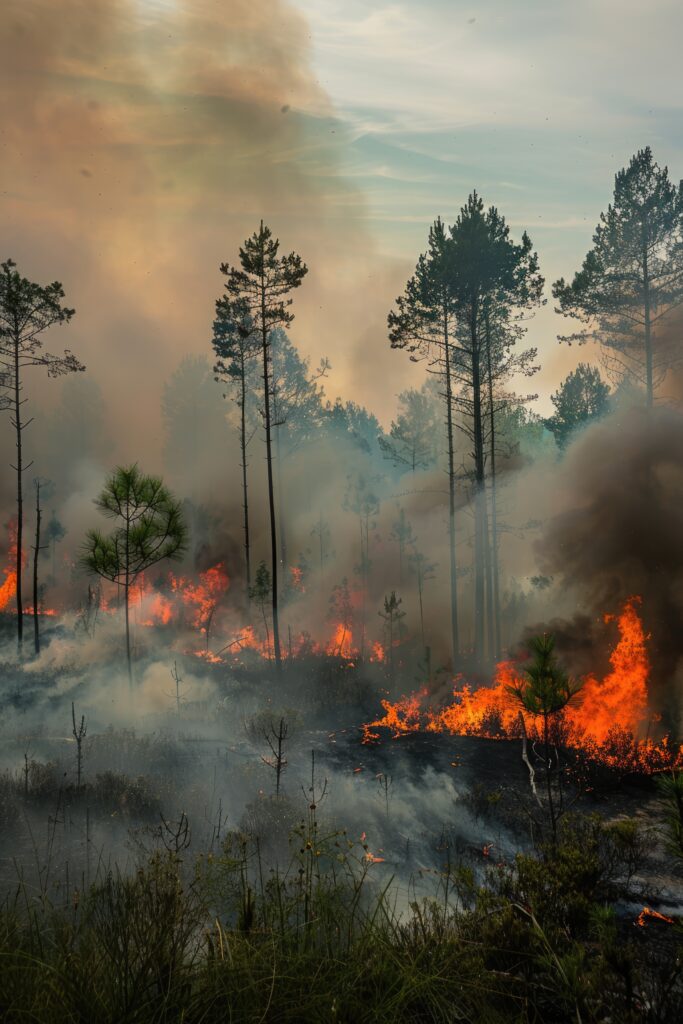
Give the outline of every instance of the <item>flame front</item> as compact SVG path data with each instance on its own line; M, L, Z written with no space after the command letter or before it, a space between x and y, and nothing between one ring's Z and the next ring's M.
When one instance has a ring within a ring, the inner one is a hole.
M650 672L646 637L637 607L641 599L634 597L627 601L618 617L606 616L605 622L616 621L620 637L610 657L611 670L603 680L588 676L575 703L571 704L560 717L558 724L565 746L585 749L603 763L645 771L659 770L672 764L683 764L683 746L677 751L671 748L666 737L657 743L647 736L649 726L647 685ZM493 686L474 689L458 680L451 703L439 708L423 707L426 689L395 702L382 700L383 716L363 726L363 742L368 743L379 738L378 728L390 729L393 738L419 731L478 736L497 739L520 736L522 716L519 706L509 692L509 686L521 678L519 669L510 661L497 665ZM540 735L540 722L525 711L522 717L527 734L532 737Z

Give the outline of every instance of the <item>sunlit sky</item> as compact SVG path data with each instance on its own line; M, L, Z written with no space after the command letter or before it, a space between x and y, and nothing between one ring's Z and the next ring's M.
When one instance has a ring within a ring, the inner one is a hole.
M683 93L680 76L680 41L683 36L683 5L673 0L575 0L571 3L539 0L423 0L413 3L385 3L380 0L295 0L310 25L313 70L348 132L343 170L360 188L378 246L386 254L417 254L424 246L428 224L438 214L451 221L471 189L476 188L487 203L495 203L518 233L526 227L539 252L547 281L572 274L587 251L598 216L610 198L614 175L638 149L648 144L677 181L683 174ZM549 308L541 314L531 333L552 364L556 353L547 346L562 324ZM561 362L580 357L562 353Z
M62 0L9 0L0 35L0 222L5 249L31 278L52 280L58 274L76 311L68 342L110 397L112 409L125 406L131 445L144 433L161 439L161 424L148 425L164 379L188 352L209 356L214 301L222 286L219 263L236 259L239 245L264 217L287 249L300 252L311 270L295 301L294 341L315 364L324 355L333 361L326 392L366 404L388 426L400 391L420 381L420 370L387 344L386 315L424 248L430 223L439 215L451 224L472 188L501 210L516 236L528 229L548 284L577 270L612 191L614 174L646 144L677 181L683 173L680 66L683 6L674 0L545 0L423 0L409 4L359 0ZM562 378L588 352L559 346L555 337L566 328L549 301L530 325L529 341L538 346L543 370L536 383L542 411Z

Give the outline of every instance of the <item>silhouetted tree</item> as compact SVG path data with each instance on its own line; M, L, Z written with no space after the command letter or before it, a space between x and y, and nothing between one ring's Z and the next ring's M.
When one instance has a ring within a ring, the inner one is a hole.
M315 537L317 541L320 576L322 581L323 571L325 563L330 555L331 533L329 524L323 517L320 511L316 522L311 531L311 536Z
M108 536L95 529L88 531L82 562L87 570L115 584L123 591L125 614L126 652L129 683L133 683L130 631L129 602L130 590L140 575L162 560L179 558L187 548L187 531L179 504L159 478L142 474L136 465L119 467L113 472L95 503L99 511L117 524Z
M247 594L251 587L251 555L248 487L248 472L247 449L255 431L248 418L248 401L256 389L255 365L259 350L259 342L248 314L246 303L223 296L216 301L216 317L213 328L213 346L217 359L214 368L216 380L231 387L233 397L239 412L239 424L238 429L241 458L245 563Z
M456 315L456 306L454 288L453 241L439 217L430 229L427 253L420 256L414 273L407 283L404 293L396 299L396 309L388 314L389 336L392 348L406 349L414 360L419 357L427 359L429 370L437 375L445 412L448 466L449 516L451 642L453 665L458 664L460 651L458 612L456 538L455 525L456 495L456 473L453 412Z
M37 478L34 480L35 494L35 531L33 549L33 612L34 634L34 649L37 656L40 652L40 635L39 618L41 599L41 590L39 586L39 558L41 550L47 550L47 545L41 546L41 527L42 519L41 492L49 482Z
M272 577L264 561L261 561L256 571L254 583L250 590L249 597L258 603L261 609L266 636L266 648L270 652L270 635L266 612L266 605L271 597L272 587Z
M399 584L403 583L403 573L404 559L406 547L414 543L415 538L412 531L412 527L403 507L398 507L398 517L391 526L390 539L397 543L399 556Z
M46 555L50 552L52 560L52 577L53 583L56 578L56 545L61 542L66 535L66 530L58 518L54 509L53 509L45 529L45 537L48 544L42 549Z
M506 344L506 332L502 329L514 311L527 310L540 301L543 283L529 237L524 232L520 245L512 242L507 224L494 207L485 212L482 199L473 191L450 231L453 247L453 268L452 289L456 311L460 317L456 376L463 386L461 402L468 415L465 428L472 442L475 526L474 603L474 636L475 660L482 663L486 647L486 620L489 624L489 648L493 654L499 641L493 613L495 605L492 582L492 561L485 487L486 474L487 440L493 440L495 449L495 420L486 421L487 400L493 416L494 383L516 372L528 372L537 353L533 349L519 355L510 355L510 344ZM488 602L484 592L488 584Z
M337 656L342 655L347 636L352 636L354 621L354 611L347 577L344 577L340 584L334 586L329 601L328 618L342 627L337 646Z
M553 433L560 448L565 448L573 432L592 421L601 417L608 411L610 391L609 387L602 379L598 369L585 363L579 363L576 369L569 373L558 389L551 397L551 401L555 408L555 414L544 422Z
M397 419L392 422L388 438L380 435L378 439L379 445L385 457L399 467L404 467L414 474L419 469L426 469L435 464L437 455L436 439L438 435L439 425L434 399L428 388L424 385L421 390L411 389L399 394L399 407Z
M381 435L381 427L377 418L365 408L352 401L343 402L338 397L334 403L327 402L324 411L323 428L337 439L344 436L355 446L365 453L372 455L377 452L378 440Z
M223 454L225 442L229 435L226 422L226 408L216 384L211 363L205 356L189 355L183 358L164 384L161 402L164 430L164 467L172 485L179 491L185 492L193 503L188 508L188 523L195 549L201 533L201 524L195 516L208 488L215 487L217 458Z
M303 359L284 330L277 328L272 337L273 412L277 469L277 494L279 511L280 543L280 557L282 565L286 568L288 564L287 543L287 517L285 501L285 460L306 442L317 437L324 413L322 401L323 391L317 382L326 375L330 367L328 359L322 359L315 371L310 370L309 359Z
M263 413L265 432L270 524L273 636L274 655L278 674L281 668L281 656L278 611L278 577L277 530L274 489L272 441L273 420L272 411L273 386L272 365L272 338L275 328L288 326L294 318L289 309L293 300L290 296L291 291L299 287L308 269L296 252L279 256L279 240L273 238L271 231L261 222L259 230L246 240L239 252L240 269L222 263L221 271L226 277L227 300L233 307L238 330L256 333L261 345L263 370Z
M347 490L343 504L344 509L358 516L360 537L360 559L354 570L361 580L361 645L360 649L361 659L364 658L366 635L366 604L372 566L369 546L370 530L376 527L376 517L379 511L380 501L377 495L370 486L371 482L361 473L349 475Z
M403 626L402 621L407 613L401 610L402 599L398 597L393 590L390 595L384 597L383 611L378 613L384 621L387 643L390 678L393 685L395 679L394 652L395 641L401 638Z
M659 168L649 146L634 155L627 167L616 174L613 201L601 216L593 237L593 246L569 285L562 277L553 286L553 295L558 301L558 311L583 323L584 329L558 340L583 343L591 338L602 346L606 367L616 379L630 378L645 388L647 405L652 407L655 390L669 368L681 360L679 340L660 336L657 345L657 330L683 302L683 190L670 182L667 167Z
M23 560L23 474L33 463L24 464L23 451L23 433L33 420L22 419L22 410L27 400L23 395L23 377L25 369L36 366L44 367L51 378L85 369L68 349L60 356L51 355L43 350L42 334L52 326L68 323L76 312L60 304L65 295L62 286L58 281L44 287L23 278L16 269L16 263L10 259L1 264L0 279L0 408L9 409L16 440L16 465L12 467L16 474L17 526L16 580L17 637L20 649L23 641L23 601L22 582Z

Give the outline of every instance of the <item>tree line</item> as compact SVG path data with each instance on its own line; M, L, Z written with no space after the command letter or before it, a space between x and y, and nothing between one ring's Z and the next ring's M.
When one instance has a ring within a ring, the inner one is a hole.
M260 429L265 443L269 549L268 579L261 571L258 583L261 603L266 582L271 607L274 659L279 672L282 658L278 603L284 586L278 572L289 564L284 464L299 446L315 440L319 424L344 433L361 449L376 452L399 473L414 473L447 463L451 652L454 667L463 658L458 555L458 509L472 507L474 532L472 599L475 661L482 666L501 652L501 573L497 474L510 426L534 395L514 392L513 386L538 372L538 350L521 346L530 316L546 299L538 257L526 232L515 242L503 215L473 191L450 227L438 216L428 232L427 247L388 316L389 342L428 370L426 383L399 396L398 415L385 434L373 414L352 402L323 403L322 381L330 366L325 358L313 372L286 334L293 320L292 295L304 282L308 269L298 253L284 253L265 223L240 247L236 264L221 263L226 288L216 302L211 342L215 376L237 408L245 586L248 595L255 587L250 516L250 444ZM616 175L613 200L600 217L589 252L569 284L562 277L551 286L557 312L578 322L579 330L558 339L565 343L597 341L609 383L642 388L646 405L651 408L667 372L679 363L677 338L670 328L683 296L683 191L645 148ZM56 357L43 350L43 335L50 327L68 325L75 312L65 306L61 283L41 286L21 276L10 259L0 274L0 407L8 411L14 435L17 520L16 585L17 634L20 647L23 641L23 597L24 476L32 464L26 457L24 435L32 420L26 415L25 372L42 366L52 378L85 369L69 350ZM579 424L605 412L611 389L594 366L581 362L552 397L555 414L542 421L563 448ZM371 481L358 475L348 483L345 507L359 518L361 583L365 594L370 568L369 532L378 503ZM131 576L114 557L121 544L94 533L89 536L89 570L106 576L127 591ZM157 478L128 479L129 489L115 473L106 486L118 510L136 508L136 488L163 488L168 511L178 504ZM409 537L411 527L399 517L395 531L400 551L409 551L424 578L434 569ZM329 530L320 513L316 537L323 566ZM188 543L177 514L177 554ZM112 508L101 495L97 505L108 515ZM36 516L40 519L40 493L37 489Z

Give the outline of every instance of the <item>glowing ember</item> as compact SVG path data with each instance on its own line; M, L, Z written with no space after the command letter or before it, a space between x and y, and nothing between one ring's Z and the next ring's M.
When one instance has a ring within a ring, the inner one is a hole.
M386 656L383 645L379 641L375 641L372 646L372 652L369 660L373 662L384 663Z
M670 924L674 924L674 919L648 907L643 907L643 908L634 923L639 927L646 927L649 920L655 920Z
M294 589L302 593L305 593L305 587L303 583L303 571L300 567L292 566L289 568L291 579L291 584Z

